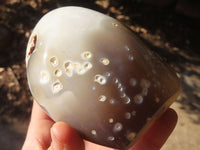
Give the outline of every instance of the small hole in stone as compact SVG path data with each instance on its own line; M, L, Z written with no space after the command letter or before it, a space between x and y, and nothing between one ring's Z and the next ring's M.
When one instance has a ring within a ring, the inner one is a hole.
M55 75L56 77L60 77L62 75L62 71L60 69L56 69L58 70L55 70Z
M117 23L113 23L112 24L114 27L118 27L118 24Z
M58 80L54 82L53 85L52 90L54 94L55 94L59 92L63 89L63 87L62 83Z
M98 97L99 101L103 102L106 101L107 97L106 99L106 96L103 95L99 96L99 99Z
M120 124L119 122L115 124L113 130L116 132L121 131L123 127L121 123Z
M101 58L100 61L103 65L109 65L110 62L109 59L105 58Z
M127 45L124 47L126 51L130 51L130 49Z
M148 93L148 88L143 88L142 91L141 95L142 94L144 96L146 96Z
M115 104L115 99L111 99L109 100L110 104Z
M149 88L151 84L150 81L146 80L147 79L142 79L140 85L141 87L145 88Z
M92 68L92 64L89 62L87 62L83 65L85 65L85 69L90 70Z
M75 64L71 64L75 70L79 71L81 67L82 66L78 63L73 63ZM66 67L70 65L68 61L67 63L69 64L66 64Z
M91 131L92 135L97 135L97 134L96 130L93 130Z
M54 67L58 65L58 61L56 57L52 57L51 59L50 57L50 62L53 67Z
M130 61L133 61L134 59L135 58L131 55L129 55L128 58Z
M95 75L94 80L96 82L102 85L106 84L107 81L105 77L101 75Z
M141 104L143 101L143 97L142 96L138 94L138 96L137 94L134 98L135 103L137 104Z
M64 65L66 73L68 77L72 77L73 73L73 66L71 62L69 60L67 63L66 61Z
M132 116L135 116L136 115L136 111L134 110L131 112Z
M81 55L84 60L88 60L92 57L92 53L88 51L86 51L81 54Z
M113 79L115 80L113 80L115 84L116 84L120 81L116 78Z
M88 68L89 64L87 63L85 63L84 66L84 68Z
M85 62L83 66L84 69L86 70L90 70L92 68L92 64L89 62Z
M118 83L118 88L119 88L123 85L121 83Z
M124 90L124 88L122 87L118 89L120 90L118 91L123 92Z
M107 139L110 141L114 141L116 139L112 136L109 136Z
M113 118L109 118L109 123L113 123L114 121L114 119Z
M131 100L130 99L128 96L126 96L123 98L123 102L126 104L129 104Z
M96 75L95 78L95 80L99 80L99 77L101 76Z
M49 80L49 74L45 71L41 71L40 76L41 76L40 81L42 83L47 83Z
M137 82L138 81L134 78L131 78L129 81L130 85L132 86L136 86Z
M125 114L125 119L130 119L131 117L131 113L127 112Z
M121 92L123 93L120 93L120 97L122 98L126 97L126 93L125 92Z
M130 142L131 141L135 138L136 134L135 132L131 132L127 134L127 138Z
M110 72L106 72L106 76L109 77L111 76L111 73Z
M96 87L94 86L93 85L92 90L96 90Z
M70 62L66 62L64 66L66 67L64 68L67 68L72 67L72 63Z

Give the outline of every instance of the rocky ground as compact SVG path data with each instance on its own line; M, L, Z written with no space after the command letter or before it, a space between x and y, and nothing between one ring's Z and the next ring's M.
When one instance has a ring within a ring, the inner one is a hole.
M180 97L172 106L177 112L179 116L179 120L175 130L165 145L161 150L186 150L190 149L195 150L200 150L200 141L199 137L200 133L200 47L199 42L200 28L200 16L199 12L200 8L200 4L195 0L191 1L185 0L172 0L166 1L162 0L158 2L154 0L128 0L124 1L120 0L89 0L82 2L78 0L25 0L0 0L0 89L0 144L2 150L20 149L25 137L26 132L31 110L32 102L32 98L27 85L24 58L27 40L36 22L47 12L53 9L61 6L70 5L82 6L94 9L109 15L121 21L131 28L151 49L159 54L166 60L168 64L172 66L179 76L183 86L183 91Z

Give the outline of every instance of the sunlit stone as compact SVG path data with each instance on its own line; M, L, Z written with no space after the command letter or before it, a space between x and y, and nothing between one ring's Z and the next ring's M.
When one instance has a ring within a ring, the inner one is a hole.
M131 146L142 136L159 114L164 112L177 97L181 90L180 83L176 76L167 65L163 64L160 59L151 52L133 33L118 21L110 17L95 11L79 7L63 7L52 11L46 14L37 24L33 30L28 43L26 53L26 61L28 82L32 95L54 121L62 121L66 122L80 133L81 137L92 142L117 149L127 149ZM148 121L148 118L155 118ZM162 111L158 110L162 107Z

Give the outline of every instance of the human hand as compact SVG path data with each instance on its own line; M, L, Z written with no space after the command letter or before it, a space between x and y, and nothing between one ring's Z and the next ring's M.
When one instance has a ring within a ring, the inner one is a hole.
M26 139L22 148L22 150L116 150L111 148L110 148L91 143L81 138L76 131L67 124L63 122L59 122L55 123L38 104L34 100L31 119L28 130ZM159 150L165 142L173 130L176 124L178 118L176 112L172 109L169 108L154 124L145 134L130 150Z

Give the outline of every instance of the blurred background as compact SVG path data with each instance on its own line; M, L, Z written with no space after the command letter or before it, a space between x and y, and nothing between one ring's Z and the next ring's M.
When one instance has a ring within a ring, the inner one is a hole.
M179 118L177 126L165 145L161 150L200 150L200 1L198 0L109 0L23 0L0 0L0 145L0 149L5 150L16 150L21 149L25 137L30 116L33 99L29 91L27 84L25 62L24 60L27 41L37 21L45 14L51 10L63 6L81 6L93 9L113 17L119 20L125 24L145 42L152 50L156 52L171 66L172 66L179 76L183 86L183 92L172 106L177 111Z

